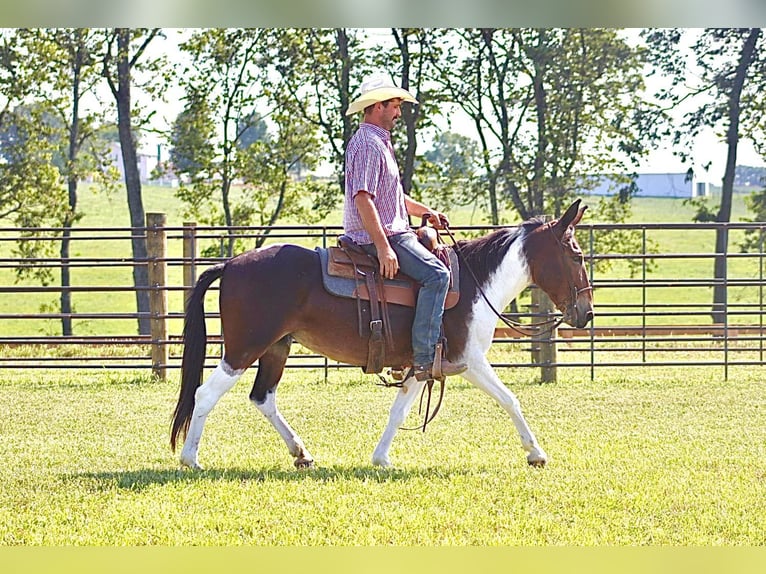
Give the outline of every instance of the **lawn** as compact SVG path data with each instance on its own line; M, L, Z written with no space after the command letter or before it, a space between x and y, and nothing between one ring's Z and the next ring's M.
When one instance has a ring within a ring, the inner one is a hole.
M247 401L247 376L221 401L208 420L200 452L204 472L181 470L168 446L168 428L178 383L153 381L144 372L102 373L67 371L3 372L0 388L0 545L211 545L258 545L525 546L529 545L622 546L634 545L717 546L762 545L766 535L766 402L761 371L733 371L726 383L709 370L692 375L682 369L666 369L648 375L609 370L595 383L568 372L558 384L534 385L531 372L501 369L500 374L520 399L526 418L551 458L546 469L529 468L508 415L485 395L460 379L450 380L441 412L425 433L400 431L391 450L394 469L372 468L369 457L383 429L394 391L373 385L373 379L355 370L332 371L328 383L317 371L288 371L280 387L280 407L318 462L315 470L296 471L280 437Z

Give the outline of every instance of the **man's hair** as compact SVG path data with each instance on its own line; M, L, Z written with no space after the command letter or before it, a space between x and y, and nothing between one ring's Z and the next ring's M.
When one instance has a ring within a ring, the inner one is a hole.
M364 111L365 115L368 113L375 104L376 103L382 103L384 107L388 107L389 103L395 100L401 100L401 98L392 98L380 102L376 102L364 108Z

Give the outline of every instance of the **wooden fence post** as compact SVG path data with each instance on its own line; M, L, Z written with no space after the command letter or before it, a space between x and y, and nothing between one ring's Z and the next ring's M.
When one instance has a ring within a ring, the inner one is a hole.
M196 279L196 264L195 262L197 249L196 242L196 222L183 222L183 273L184 299L184 309L186 308L186 304L190 295Z
M167 332L167 295L166 286L167 282L166 265L166 235L165 231L166 215L162 213L146 213L146 220L147 233L146 237L148 265L150 312L152 374L161 379L166 380L168 359Z
M557 382L557 351L556 344L554 340L557 335L557 329L550 329L543 327L539 334L534 335L531 342L532 346L532 359L534 363L540 364L541 374L541 382ZM545 317L555 312L554 305L548 296L539 287L532 290L532 307L534 312L541 315L532 321L533 323L543 321Z

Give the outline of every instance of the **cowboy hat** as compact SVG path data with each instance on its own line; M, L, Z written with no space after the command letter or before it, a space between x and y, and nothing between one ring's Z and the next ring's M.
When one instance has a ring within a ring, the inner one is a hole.
M389 80L382 76L378 76L367 80L361 84L361 95L351 103L346 111L345 115L350 115L363 110L367 107L375 103L385 101L396 98L417 104L418 102L414 96L408 91L402 88L397 87Z

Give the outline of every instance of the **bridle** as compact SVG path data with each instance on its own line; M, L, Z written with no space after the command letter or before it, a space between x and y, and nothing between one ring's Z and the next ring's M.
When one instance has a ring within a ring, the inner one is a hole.
M484 300L494 314L507 326L521 335L531 337L545 335L552 332L561 325L567 316L563 314L558 316L552 317L536 323L524 324L511 318L511 314L499 312L491 302L482 288L473 270L467 261L454 236L448 226L444 225L443 227L453 244L454 248L461 260L461 268L466 268L473 279L477 289ZM567 275L567 279L572 297L570 308L575 307L577 298L581 293L593 290L591 285L578 289L571 278ZM563 243L554 236L554 240L562 248L556 252L563 261L564 256ZM546 229L553 235L551 223L545 223Z

